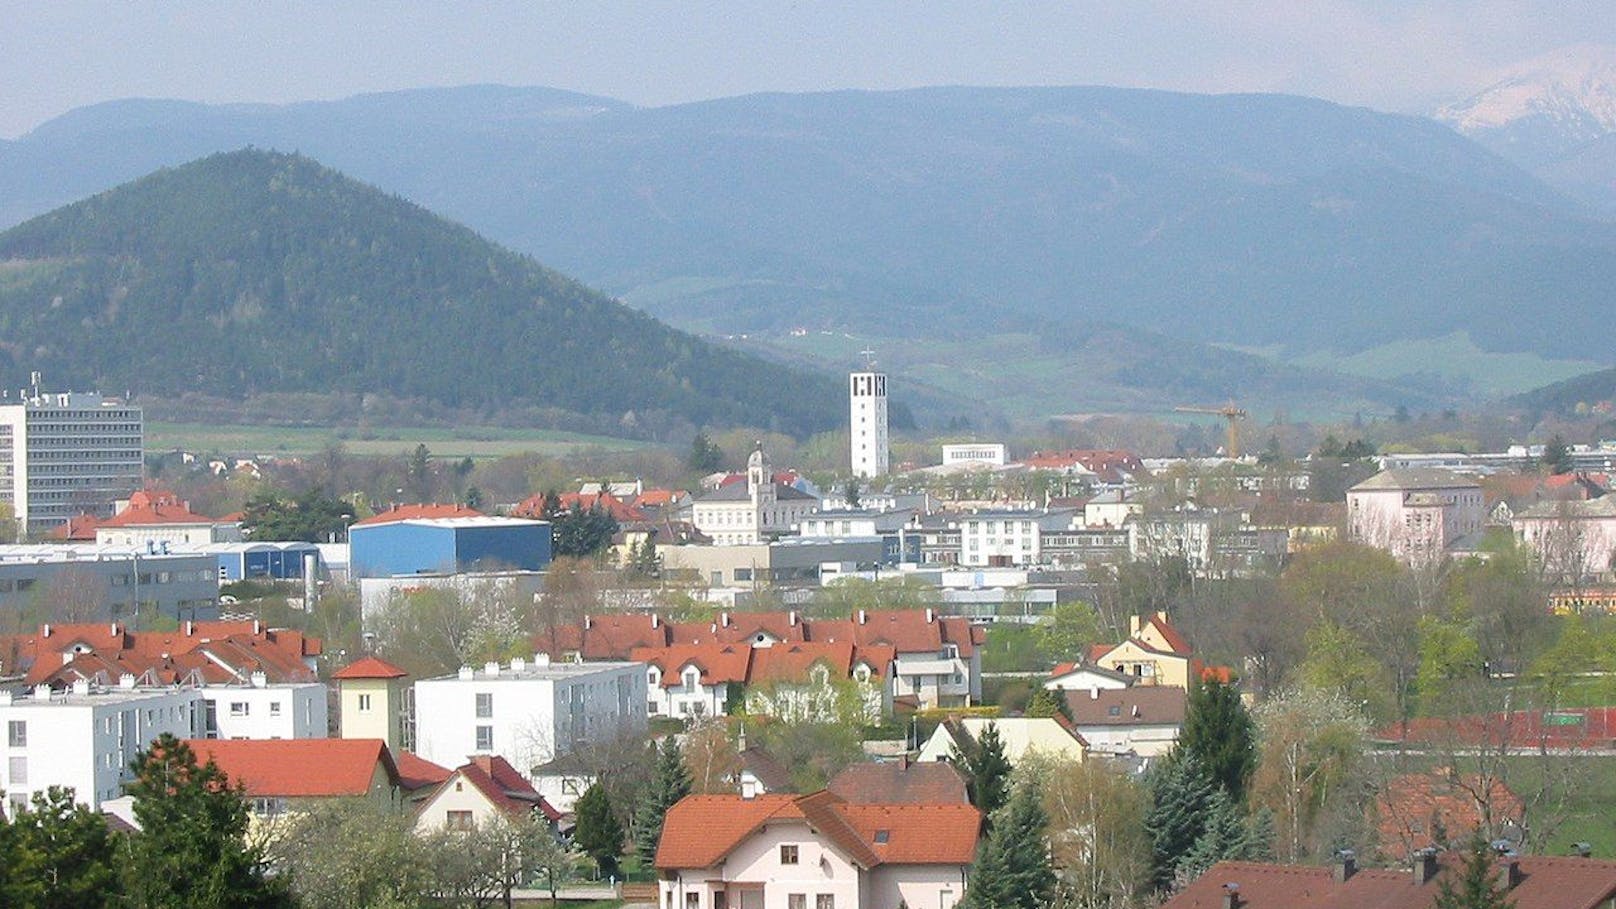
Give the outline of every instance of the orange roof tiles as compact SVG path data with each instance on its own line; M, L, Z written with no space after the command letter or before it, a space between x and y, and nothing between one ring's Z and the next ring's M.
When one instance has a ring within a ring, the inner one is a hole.
M752 661L753 651L751 646L713 643L706 645L677 645L670 647L634 648L629 659L658 667L661 674L660 687L671 688L681 684L681 673L685 667L693 665L700 671L700 683L707 686L747 681Z
M405 671L373 655L368 655L339 669L330 677L337 680L380 679L402 678L408 675Z
M458 776L476 788L498 809L512 815L521 816L538 809L550 821L560 820L562 814L544 800L528 781L524 778L501 756L478 755L454 771L449 780Z
M273 682L315 681L315 672L308 664L323 651L320 640L289 629L265 629L259 622L249 621L188 622L171 632L133 632L118 623L44 625L35 633L0 638L0 652L13 652L28 685L66 683L77 677L92 678L97 670L108 672L107 682L117 682L116 675L126 673L139 677L149 672L162 684L178 683L194 670L209 685L248 681L252 672L262 672ZM100 662L86 661L92 653Z
M395 758L401 788L411 792L443 783L451 776L452 771L408 751L400 751Z
M827 783L828 790L847 802L855 804L931 804L938 805L968 803L965 779L953 764L945 761L914 762L904 760L893 762L866 761L849 765Z
M396 505L371 517L354 522L353 526L368 526L410 520L480 517L486 516L481 512L455 503L445 504L431 503L433 504L408 504Z
M711 868L769 821L800 821L857 864L866 868L885 863L966 865L972 861L980 831L981 814L969 804L925 805L853 805L826 790L802 796L767 794L748 799L735 795L693 795L682 800L667 812L655 862L658 868Z
M384 742L378 739L279 739L275 740L191 740L187 742L196 754L199 762L213 761L227 776L232 784L241 784L250 796L295 798L314 797L361 796L368 794L379 764L393 784L399 783L398 771Z
M181 500L172 492L152 490L141 490L132 494L125 509L107 520L100 522L99 527L115 527L184 524L205 524L214 522L212 518L191 512L188 503Z
M1458 775L1448 772L1406 774L1391 779L1377 797L1375 810L1382 851L1389 855L1402 856L1430 846L1444 847L1465 841L1471 832L1485 827L1480 797L1485 796L1491 824L1495 826L1524 819L1524 807L1520 799L1498 778L1487 780L1475 773ZM1436 842L1433 833L1445 830L1445 842Z

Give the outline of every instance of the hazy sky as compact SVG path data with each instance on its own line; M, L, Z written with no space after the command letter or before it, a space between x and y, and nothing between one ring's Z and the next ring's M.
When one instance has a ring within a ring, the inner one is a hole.
M291 101L411 87L489 82L567 88L653 105L752 92L963 84L1107 84L1198 91L1280 91L1399 111L1422 112L1485 87L1509 67L1574 44L1616 46L1616 15L1609 0L1415 2L1411 0L1257 0L1084 3L847 1L843 2L435 3L113 2L93 3L0 0L0 136L13 137L75 106L132 96L218 101Z

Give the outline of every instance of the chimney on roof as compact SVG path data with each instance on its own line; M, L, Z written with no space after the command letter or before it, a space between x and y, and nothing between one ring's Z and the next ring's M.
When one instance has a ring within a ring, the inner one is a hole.
M72 686L72 694L80 696L88 695L90 691L90 681L84 678L74 679Z
M41 636L47 638L51 635L51 625L47 623L42 626Z
M1100 688L1097 686L1090 687L1090 694L1091 700L1098 700L1100 692Z
M463 666L459 668L457 675L458 679L463 680L472 680L474 677L474 672L472 668L468 666Z
M934 624L936 617L934 608L928 607L925 610L925 618L927 624Z
M120 689L130 690L136 687L137 677L129 672L120 674L118 683Z
M660 627L660 620L657 613L653 612L650 616L650 624L652 629L656 629Z
M118 635L118 626L116 622L112 622L110 628L109 635L114 636Z
M795 627L798 623L799 618L798 614L794 609L788 613L788 622L790 626Z
M586 613L583 618L583 626L584 630L589 630L592 626L592 618Z
M498 661L489 661L485 663L484 670L487 675L497 677L500 671L500 667Z
M510 668L513 673L520 673L526 671L526 662L524 658L520 657L513 657L510 662Z
M252 633L255 636L261 635L262 627L260 620L254 618Z
M867 611L863 609L859 609L857 614L858 624L862 625L867 623Z
M1235 909L1242 905L1239 894L1239 884L1236 882L1228 882L1222 885L1222 896L1220 906L1224 909Z
M1580 841L1573 844L1571 848L1574 856L1581 858L1590 858L1592 851L1592 843L1584 841Z
M1349 848L1336 851L1333 869L1333 880L1340 885L1350 879L1357 871L1355 852Z
M548 667L551 663L551 656L547 653L536 653L534 657L534 667L539 668Z
M720 617L720 625L727 628L730 624L730 616L728 611L722 611Z
M267 675L262 671L255 671L250 674L250 683L253 688L267 688Z
M187 620L184 627L184 633L186 637L191 637L194 633L194 622L190 620Z
M1425 848L1414 853L1412 863L1413 879L1416 886L1423 885L1434 879L1438 872L1437 850L1433 848Z
M1135 637L1141 632L1143 625L1143 620L1141 616L1135 615L1130 615L1129 620L1129 637Z

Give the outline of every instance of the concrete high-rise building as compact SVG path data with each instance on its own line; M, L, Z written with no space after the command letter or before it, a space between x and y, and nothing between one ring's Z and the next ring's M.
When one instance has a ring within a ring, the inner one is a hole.
M5 392L0 398L0 506L8 506L20 534L44 533L82 513L111 518L116 500L124 499L141 487L143 475L143 419L141 407L107 399L95 392L40 393L36 372L32 388L21 390L15 399Z
M852 471L855 476L868 478L887 474L889 468L888 408L886 377L883 373L867 371L850 373L850 441Z

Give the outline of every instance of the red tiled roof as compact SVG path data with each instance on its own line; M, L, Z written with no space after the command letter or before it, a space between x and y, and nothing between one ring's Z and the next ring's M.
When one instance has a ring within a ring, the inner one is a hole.
M396 505L371 517L354 522L353 526L368 526L410 520L479 517L483 517L484 513L455 503L445 504L431 503L433 504L410 504Z
M843 642L818 644L801 642L783 643L753 650L752 666L749 682L754 684L769 681L794 682L806 680L812 667L817 664L825 665L832 678L843 679L850 677L853 665L853 643Z
M1471 833L1486 826L1478 796L1486 797L1492 830L1483 831L1489 836L1505 823L1522 821L1525 809L1520 799L1499 779L1485 779L1479 774L1456 775L1446 772L1406 774L1393 778L1377 796L1375 808L1381 848L1385 854L1399 857L1430 846L1442 848L1465 841ZM1437 842L1432 834L1437 830L1445 831L1444 842Z
M1437 876L1423 884L1416 884L1410 870L1369 869L1357 871L1343 883L1335 883L1332 868L1292 866L1244 862L1221 862L1165 903L1161 909L1221 909L1228 884L1237 885L1241 909L1426 909L1435 903L1443 877L1451 873L1457 857L1451 853L1443 855ZM1522 856L1517 860L1522 879L1507 895L1515 909L1597 909L1616 895L1616 862L1577 858Z
M400 751L397 755L395 761L399 776L400 787L408 792L412 792L442 783L450 777L452 771L408 751Z
M942 805L968 802L966 783L959 770L951 763L944 761L912 762L908 761L886 762L865 761L848 766L829 781L826 788L849 804L925 804Z
M391 783L399 784L399 774L384 741L377 739L279 739L275 740L188 740L199 762L213 761L225 773L232 784L241 784L250 796L296 798L311 797L362 796L368 794L377 766L382 766Z
M501 756L479 755L455 770L449 781L458 776L475 787L498 809L508 814L519 816L538 810L551 822L561 819L561 814L544 800L528 781L524 778Z
M1146 620L1146 624L1154 627L1167 643L1172 653L1186 656L1193 653L1193 649L1188 642L1176 628L1163 616L1159 614L1153 614Z
M172 492L152 490L140 490L130 496L127 507L116 515L100 523L99 527L114 527L182 524L202 524L213 523L213 519L191 511L187 502L182 501Z
M732 682L743 683L747 680L752 661L753 649L745 645L711 643L706 645L677 645L670 647L644 647L632 649L630 660L656 666L660 671L660 685L664 688L673 688L682 683L681 673L686 666L695 665L700 671L700 681L705 687Z
M91 514L79 514L52 529L48 534L51 539L71 541L94 541L96 537L96 528L101 525L101 519Z
M633 504L638 507L645 508L663 507L676 501L687 493L680 491L665 489L652 489L644 491L636 497Z
M658 868L709 868L720 861L767 822L801 820L856 864L868 868L884 863L966 865L972 862L980 830L981 814L969 804L925 805L850 805L827 790L801 796L766 794L747 799L736 795L692 795L682 800L667 812L655 862Z
M401 678L407 675L405 671L373 655L368 655L339 669L332 674L331 678L336 680L379 679Z
M248 681L252 672L262 671L271 682L315 681L315 674L307 663L323 651L320 640L289 629L265 629L258 621L189 622L170 632L133 632L118 623L43 625L36 633L0 638L0 652L16 652L18 668L24 669L28 685L64 683L78 677L91 678L98 669L108 672L107 683L116 682L119 674L127 673L138 677L149 672L162 684L178 683L194 670L209 685ZM93 654L100 662L81 662Z
M924 609L869 611L861 624L856 616L849 619L808 619L789 612L725 612L714 622L677 623L659 622L645 614L600 616L587 619L584 625L557 626L553 639L548 632L534 636L535 649L559 657L572 650L581 653L584 659L629 659L634 648L668 646L754 643L760 632L775 641L817 644L854 643L861 653L867 651L873 666L881 660L886 646L898 653L939 651L943 644L955 644L961 656L969 659L984 642L984 630L963 617L942 616Z

